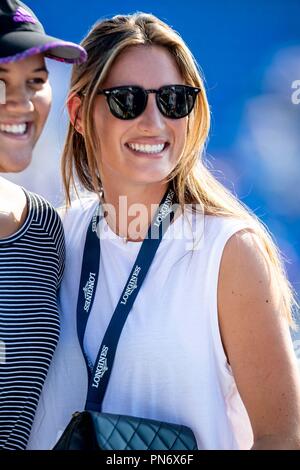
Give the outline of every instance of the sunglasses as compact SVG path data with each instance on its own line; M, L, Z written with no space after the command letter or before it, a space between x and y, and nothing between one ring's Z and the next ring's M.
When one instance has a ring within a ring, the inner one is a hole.
M188 115L193 109L197 95L201 91L200 88L184 85L168 85L157 89L145 89L139 86L122 86L99 90L96 94L102 94L106 97L111 113L117 118L125 120L135 119L143 113L147 105L148 97L149 93L155 93L157 106L162 115L171 119L180 119Z

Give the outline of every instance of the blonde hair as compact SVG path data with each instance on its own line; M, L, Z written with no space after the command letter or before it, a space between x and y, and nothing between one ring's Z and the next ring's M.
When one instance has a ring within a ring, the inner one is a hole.
M75 174L84 189L98 193L101 188L101 177L95 156L97 151L96 145L97 139L92 119L95 96L108 74L116 58L127 48L140 45L149 46L160 46L166 48L175 60L183 79L187 84L201 88L193 112L189 115L186 142L184 150L169 178L173 183L180 204L200 204L207 215L234 217L248 222L260 238L267 263L276 280L278 289L282 294L282 310L291 325L293 325L292 314L293 308L298 306L291 287L288 281L279 251L272 239L271 235L259 219L216 179L206 166L203 157L210 126L210 111L201 74L193 55L177 32L151 14L137 13L130 15L119 15L96 23L81 44L88 52L88 62L73 67L69 97L77 95L82 98L81 112L85 136L76 131L75 125L69 124L62 160L62 172L68 206L71 200L71 190L76 189Z

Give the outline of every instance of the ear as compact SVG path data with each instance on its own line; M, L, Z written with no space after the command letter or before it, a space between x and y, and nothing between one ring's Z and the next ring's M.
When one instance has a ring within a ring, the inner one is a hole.
M67 105L69 115L71 123L80 134L83 134L84 128L83 130L82 117L82 110L81 105L82 105L80 97L77 95L73 95L68 98Z

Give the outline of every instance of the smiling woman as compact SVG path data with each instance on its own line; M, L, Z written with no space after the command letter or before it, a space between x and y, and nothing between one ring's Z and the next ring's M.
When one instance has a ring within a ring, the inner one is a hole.
M44 199L21 188L0 177L0 339L5 348L5 360L0 361L0 448L8 450L25 449L39 397L59 335L59 319L57 303L57 294L64 268L64 239L62 225L54 209ZM44 127L51 106L51 92L45 60L46 55L61 61L79 62L85 58L86 54L82 47L46 35L34 13L21 2L13 0L0 0L0 82L5 93L0 105L0 173L23 171L31 161L33 149Z
M24 170L31 161L33 149L42 131L50 109L51 101L51 90L48 78L48 72L45 64L45 60L43 54L37 54L23 60L6 64L0 64L0 79L5 83L6 89L6 103L0 107L0 172L16 172Z
M109 186L109 182L117 178L120 185L135 186L139 183L150 188L150 183L164 180L171 173L184 149L186 133L187 117L183 115L181 119L167 119L162 113L162 107L157 106L157 96L154 92L147 95L148 99L139 109L139 95L125 89L127 100L122 109L133 109L135 112L132 119L125 119L118 114L117 118L113 115L111 107L108 113L105 95L98 95L95 100L94 117L96 135L101 136L99 140L98 163L101 167L101 179L104 187ZM139 46L127 49L115 62L107 79L102 85L102 89L112 89L116 99L116 86L126 84L138 84L145 89L159 89L162 85L177 84L177 88L183 85L181 75L174 60L164 48ZM69 102L72 117L76 111L77 99ZM151 74L151 70L160 70L160 75ZM165 100L170 100L171 96L165 91ZM78 126L81 121L79 116L77 120ZM132 100L132 104L128 102L128 98ZM139 88L139 94L144 90ZM120 187L122 195L124 190ZM159 102L162 103L162 97Z
M73 201L64 216L67 249L66 268L60 295L63 317L60 340L47 379L34 424L29 445L33 449L51 448L74 412L83 408L186 425L194 431L199 449L300 449L300 381L288 327L292 322L292 309L295 304L276 246L260 221L216 180L204 164L204 151L210 124L210 112L203 81L193 56L180 36L166 24L151 14L137 13L132 15L120 15L96 23L82 43L88 53L87 62L73 68L68 104L70 122L63 157L63 171L68 203L77 178L82 185L95 194L79 201ZM140 212L139 222L131 232L131 224Z

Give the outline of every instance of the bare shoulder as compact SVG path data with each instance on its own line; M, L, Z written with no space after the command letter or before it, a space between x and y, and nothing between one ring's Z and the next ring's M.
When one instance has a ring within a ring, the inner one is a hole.
M234 320L254 322L255 326L258 321L265 322L271 321L278 325L286 325L282 311L281 300L282 302L282 292L278 283L275 270L267 254L262 241L257 233L251 229L245 229L236 233L230 238L225 246L221 262L219 277L218 292L218 300L220 320L224 320L227 323ZM233 306L238 306L238 319L234 317L234 314L226 313L227 305L232 309Z
M225 351L230 364L240 393L249 415L255 438L259 439L271 436L284 442L285 437L295 447L300 446L300 385L299 374L290 336L288 325L282 311L280 283L278 284L272 264L267 258L259 235L250 229L238 232L229 239L225 247L221 262L218 287L218 308L220 331Z
M22 188L11 182L3 178L0 178L0 238L8 237L17 231L22 226L27 214L27 200Z

